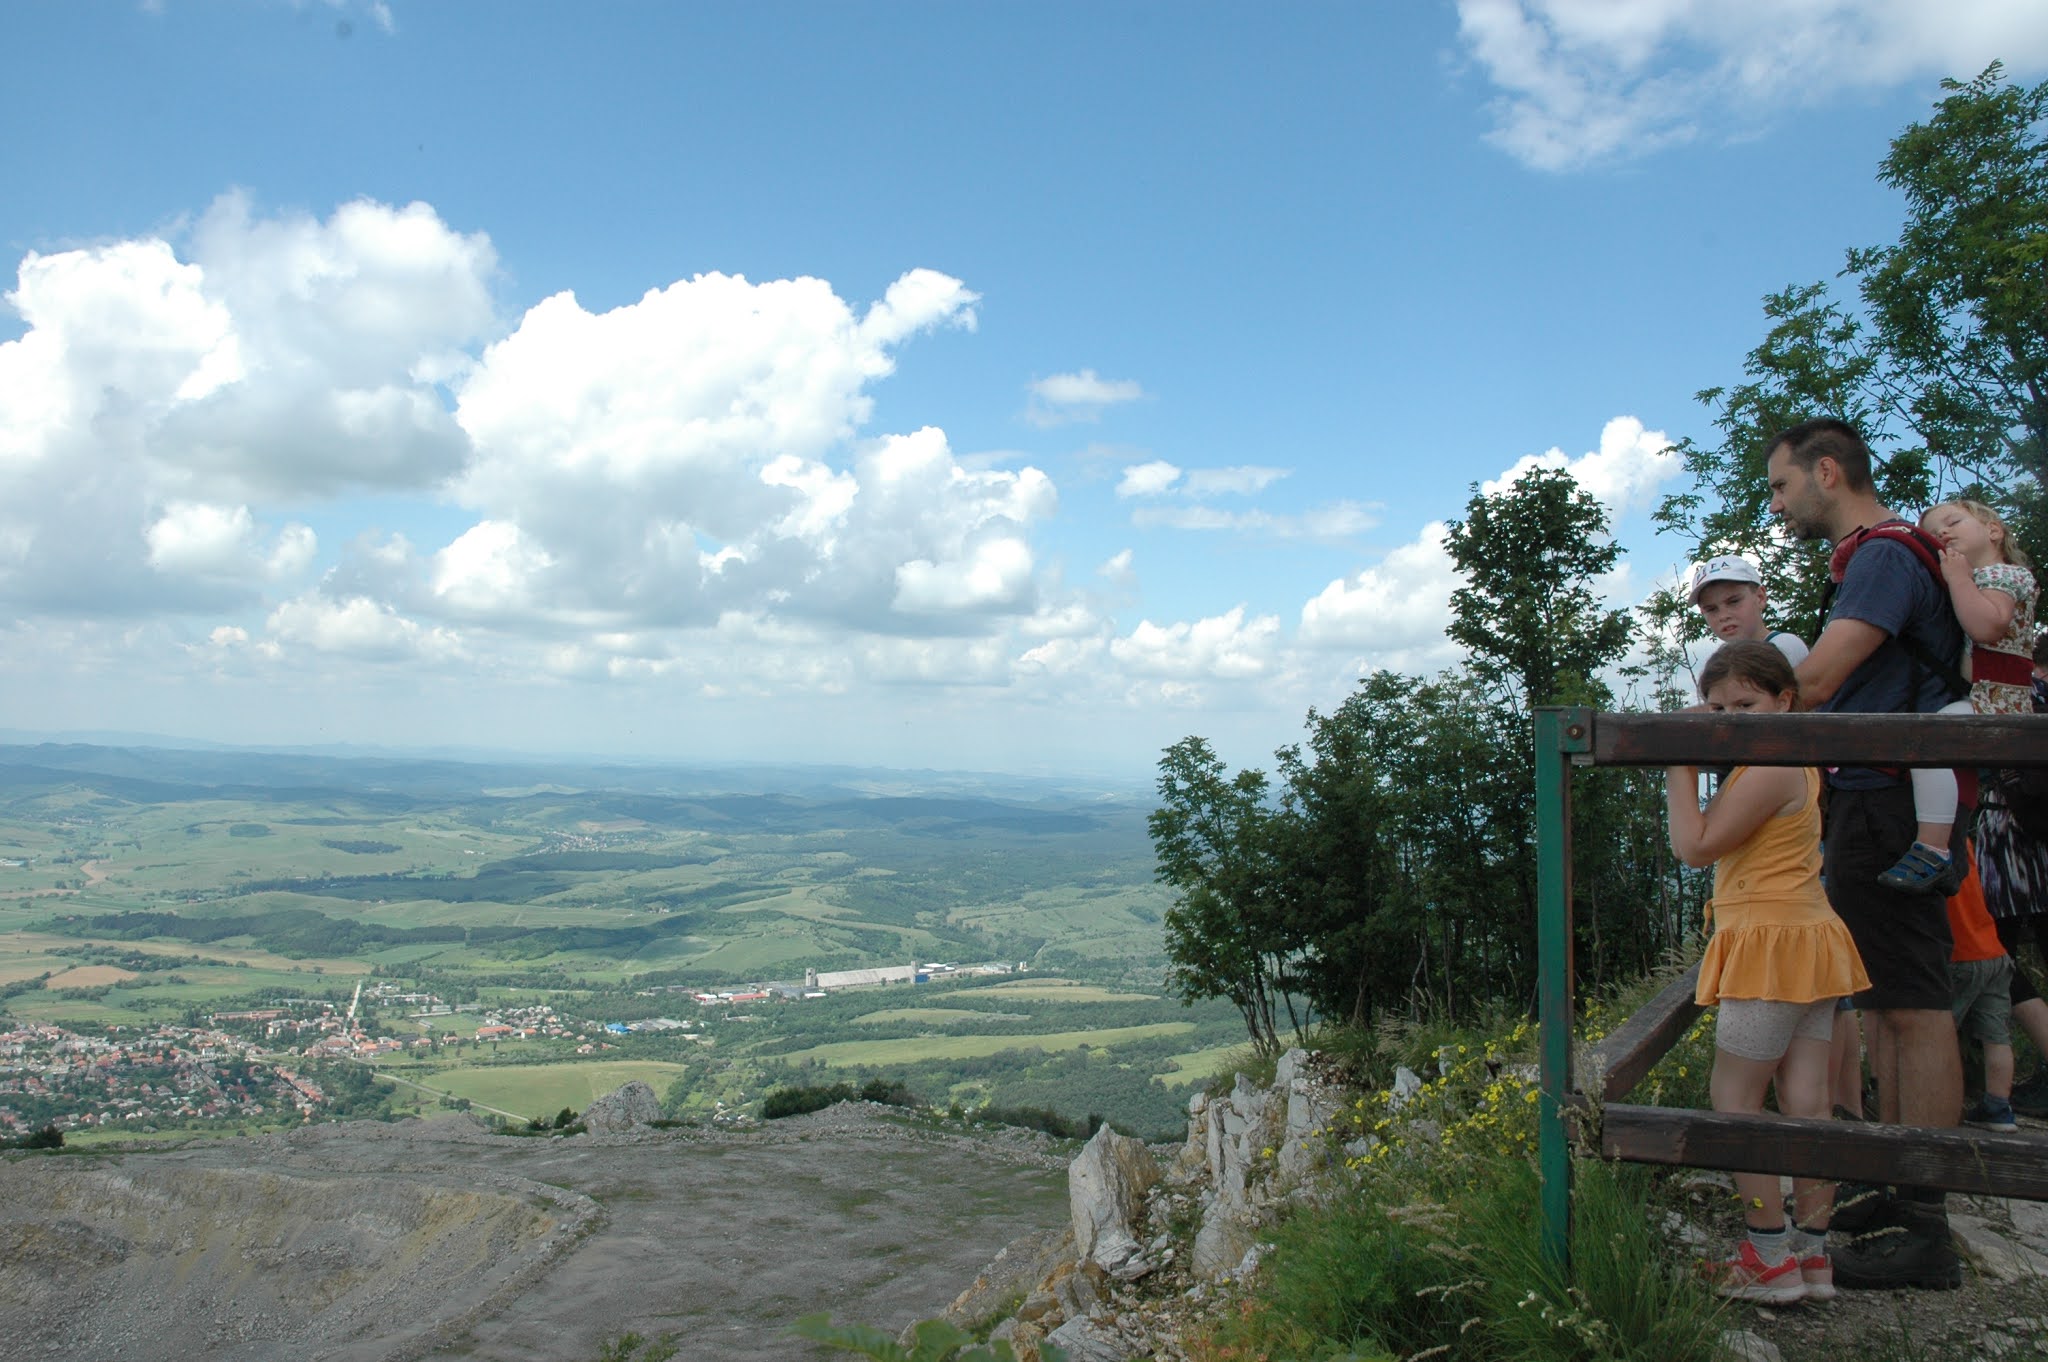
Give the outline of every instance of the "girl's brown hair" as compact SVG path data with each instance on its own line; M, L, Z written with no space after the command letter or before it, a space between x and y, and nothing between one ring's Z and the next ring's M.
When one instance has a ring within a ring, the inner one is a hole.
M1698 681L1700 695L1704 699L1715 686L1731 678L1746 683L1767 694L1775 695L1791 694L1796 702L1800 688L1792 665L1777 647L1765 641L1740 640L1725 643L1710 656L1700 671Z
M1999 532L1996 541L2005 562L2031 570L2033 566L2029 557L2016 543L2010 529L1993 507L1979 501L1967 499L1954 499L1930 507L1921 517L1921 524L1925 523L1927 516L1944 506L1954 506L1964 511L1984 525Z

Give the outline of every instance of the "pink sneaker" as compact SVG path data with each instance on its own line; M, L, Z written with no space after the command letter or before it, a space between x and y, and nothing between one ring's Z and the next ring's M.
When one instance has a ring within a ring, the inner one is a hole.
M1836 1293L1833 1278L1833 1269L1831 1260L1824 1250L1818 1250L1811 1255L1799 1261L1800 1274L1805 1290L1806 1299L1819 1302L1835 1299Z
M1716 1292L1723 1297L1764 1304L1788 1305L1802 1302L1808 1295L1800 1260L1789 1253L1776 1265L1766 1263L1749 1240L1743 1239L1733 1259L1709 1265L1709 1272Z

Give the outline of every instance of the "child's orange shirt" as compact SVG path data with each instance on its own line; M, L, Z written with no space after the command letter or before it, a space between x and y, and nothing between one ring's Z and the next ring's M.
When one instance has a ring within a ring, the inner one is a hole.
M1968 872L1957 894L1946 902L1953 942L1952 961L1958 963L1995 959L2007 954L1986 904L1973 855L1968 862Z

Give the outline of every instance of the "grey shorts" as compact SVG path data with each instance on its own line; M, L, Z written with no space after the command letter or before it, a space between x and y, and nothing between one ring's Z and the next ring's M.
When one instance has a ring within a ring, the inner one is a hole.
M1836 999L1805 1003L1770 1000L1722 998L1717 1005L1715 1047L1745 1059L1768 1062L1782 1060L1794 1038L1805 1038L1828 1044L1832 1038Z
M2011 1005L2010 988L2013 975L2013 962L2010 956L1999 956L1992 959L1952 963L1950 969L1953 991L1953 1011L1959 1035L1968 1035L1987 1045L2011 1045Z

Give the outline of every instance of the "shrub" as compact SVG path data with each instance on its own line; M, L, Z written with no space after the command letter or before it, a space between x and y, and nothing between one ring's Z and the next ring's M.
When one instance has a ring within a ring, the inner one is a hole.
M868 1081L860 1088L859 1097L865 1101L907 1108L914 1108L923 1105L922 1100L900 1080L891 1081L875 1078Z
M1059 1138L1080 1139L1091 1138L1104 1122L1100 1116L1092 1114L1084 1118L1070 1119L1047 1107L1003 1107L992 1105L981 1107L970 1114L973 1120L1037 1130Z
M780 1088L770 1092L763 1098L761 1112L763 1119L772 1120L821 1110L838 1102L852 1099L856 1093L850 1084L840 1083L827 1086L805 1086Z

